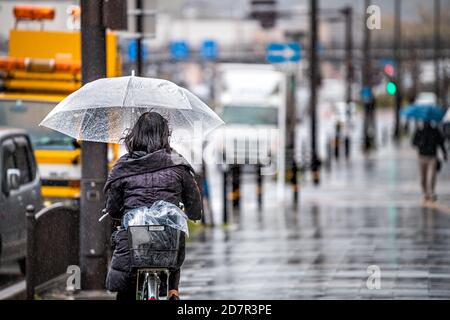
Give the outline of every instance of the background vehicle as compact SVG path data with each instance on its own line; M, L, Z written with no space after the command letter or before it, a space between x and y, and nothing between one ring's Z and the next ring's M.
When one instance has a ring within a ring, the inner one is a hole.
M238 164L256 164L269 165L276 159L279 142L278 130L281 117L280 111L285 111L286 91L286 77L282 72L276 71L272 65L245 64L221 64L218 69L218 79L215 91L216 103L219 113L226 124L223 128L216 131L215 138L221 152L226 151L226 161L234 162L230 157L234 158Z
M21 271L25 272L26 238L26 206L30 204L35 206L38 210L42 205L42 202L39 177L33 152L30 139L25 130L0 127L0 183L1 187L0 200L0 261L19 260Z
M49 200L78 198L80 193L80 179L81 175L80 156L80 146L75 140L48 129L37 126L40 122L51 109L69 94L81 86L81 42L79 30L63 30L53 31L42 29L17 29L17 26L9 32L9 48L7 57L0 57L0 125L24 128L29 132L42 179L42 195ZM121 75L121 63L117 48L118 42L117 36L113 33L107 33L107 76L112 77ZM118 157L117 147L110 146L110 160L112 161ZM30 9L39 10L30 5ZM28 6L20 11L27 11ZM33 43L39 43L39 45L29 45ZM32 20L27 22L32 25Z

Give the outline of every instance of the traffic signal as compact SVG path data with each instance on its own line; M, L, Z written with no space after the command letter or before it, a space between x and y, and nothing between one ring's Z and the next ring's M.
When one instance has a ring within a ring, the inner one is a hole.
M251 0L251 10L250 17L253 19L259 20L260 24L261 24L262 28L267 29L274 28L277 17L276 6L276 0Z
M389 81L386 85L386 92L390 95L395 95L397 91L397 86L395 82L393 81Z
M385 88L386 88L386 92L390 95L395 95L397 92L397 85L394 78L395 74L395 69L393 63L386 63L383 68L384 74L387 76L388 80L388 81Z
M384 71L389 77L393 77L394 75L395 69L394 71L394 66L391 64L386 64L384 67Z

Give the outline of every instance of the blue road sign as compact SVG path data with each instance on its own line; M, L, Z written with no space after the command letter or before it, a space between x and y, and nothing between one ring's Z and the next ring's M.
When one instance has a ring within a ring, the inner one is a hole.
M372 92L370 87L364 86L361 90L360 92L361 98L364 103L368 103L372 101Z
M266 58L269 63L279 63L292 62L296 62L300 61L301 57L301 47L299 43L293 42L287 43L268 43L266 50Z
M391 59L380 59L379 61L379 65L384 66L388 64L393 65L391 66L395 66L395 61Z
M218 45L216 41L208 39L208 40L203 41L200 52L202 59L207 60L214 60L217 58L218 54Z
M170 43L170 54L172 59L179 60L185 60L189 58L189 46L187 42L185 41L174 41Z
M135 40L131 40L128 44L128 58L131 62L135 62L137 59L137 41ZM148 46L142 43L142 58L144 61L147 60L148 54Z

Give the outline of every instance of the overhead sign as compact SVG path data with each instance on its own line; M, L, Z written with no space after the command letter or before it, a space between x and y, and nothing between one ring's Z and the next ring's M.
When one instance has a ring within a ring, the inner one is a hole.
M301 58L301 47L299 43L295 42L291 42L287 43L268 43L266 50L266 60L270 63L298 62Z
M130 41L128 45L128 58L131 62L135 62L137 59L137 42L134 38L134 40ZM143 43L142 44L142 60L147 60L148 54L148 46Z
M361 98L364 103L369 103L371 102L373 98L372 91L370 87L364 86L361 90L360 92Z
M185 60L189 58L189 46L187 42L185 41L174 41L170 43L170 54L172 59L177 60Z
M213 60L217 59L218 53L218 45L216 41L214 40L208 40L210 39L203 41L202 46L201 44L200 54L203 60Z

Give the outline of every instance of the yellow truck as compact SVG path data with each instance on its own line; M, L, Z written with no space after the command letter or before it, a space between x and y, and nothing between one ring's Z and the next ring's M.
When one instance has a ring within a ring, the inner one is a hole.
M72 92L81 86L81 36L79 30L52 31L19 29L16 22L16 27L10 31L8 56L0 58L0 126L8 126L26 129L31 137L41 177L43 198L52 201L59 199L71 199L79 197L81 172L80 159L80 145L78 141L62 134L40 126L39 123L54 106ZM116 34L108 32L106 39L107 55L107 77L121 76L121 63L118 51L118 40ZM111 163L118 157L118 147L110 145L108 156ZM39 13L38 8L29 6L21 9L23 14L28 9ZM28 17L32 15L28 11Z

